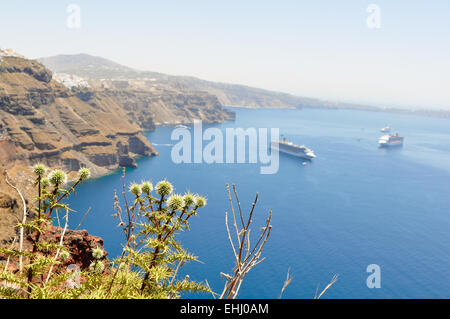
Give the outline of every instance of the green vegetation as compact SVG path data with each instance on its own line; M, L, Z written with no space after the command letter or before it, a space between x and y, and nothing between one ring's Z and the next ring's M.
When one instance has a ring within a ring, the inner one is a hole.
M33 170L36 177L36 186L39 195L35 198L37 218L31 221L17 224L21 234L19 247L1 248L0 252L9 256L5 269L0 271L0 298L46 298L50 299L95 298L160 298L179 298L183 291L212 293L207 283L200 283L190 280L188 275L180 280L177 275L182 266L189 261L196 261L197 257L184 249L175 237L176 232L188 230L190 218L198 215L198 210L206 205L206 198L188 193L184 195L173 194L173 185L165 180L158 183L153 190L153 184L147 181L140 184L132 184L127 192L124 181L123 196L124 202L122 206L116 193L114 202L115 216L124 232L125 240L122 256L110 262L101 248L92 249L93 261L87 269L78 269L74 272L64 266L64 261L70 258L70 247L63 246L63 239L67 229L70 208L63 201L74 192L77 186L89 177L90 173L85 167L79 170L77 180L66 190L67 176L62 170L53 170L45 178L46 168L42 165L36 165ZM61 242L46 242L40 239L54 218L59 218L61 212L65 212L65 227L61 229ZM32 237L32 251L26 251L23 247L24 233ZM8 265L13 259L18 260L19 268L15 273L9 270Z

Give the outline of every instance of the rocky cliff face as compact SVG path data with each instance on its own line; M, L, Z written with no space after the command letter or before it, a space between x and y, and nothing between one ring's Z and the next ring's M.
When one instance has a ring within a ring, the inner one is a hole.
M198 119L204 122L209 123L221 122L229 120L233 120L235 116L234 112L224 109L216 96L203 92L181 92L173 90L158 89L148 90L140 88L136 89L131 80L129 89L108 89L104 92L122 106L132 120L144 129L149 130L154 129L156 125L167 124L171 124L192 123L194 119Z
M36 61L13 57L4 57L0 65L0 129L1 133L0 148L0 159L8 168L42 162L51 167L61 167L71 171L77 170L83 166L90 167L95 175L101 175L122 165L135 166L135 157L158 154L143 135L140 125L129 116L128 111L103 92L69 90L62 85L52 80L52 73Z
M87 270L89 266L94 260L92 253L94 249L99 248L104 249L104 242L102 238L90 235L86 230L66 230L63 240L63 244L71 253L70 257L57 267L66 268L70 265L77 265L82 270ZM63 229L55 226L49 226L41 236L40 242L59 244ZM24 238L24 245L23 247L24 251L32 251L33 245L32 237L29 235ZM8 269L12 272L19 270L19 266L17 260L10 260ZM0 266L3 270L2 264L7 261L7 256L0 253ZM8 243L5 241L4 245L7 246L11 244L9 239ZM105 256L107 256L107 252L105 252Z

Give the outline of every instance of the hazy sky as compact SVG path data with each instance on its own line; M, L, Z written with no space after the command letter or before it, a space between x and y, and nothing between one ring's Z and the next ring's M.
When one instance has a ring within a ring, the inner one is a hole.
M419 0L332 0L286 1L244 0L114 1L44 1L0 0L0 47L10 47L29 57L49 56L59 54L87 53L104 57L135 68L180 75L191 75L209 80L244 84L306 96L335 100L391 106L413 106L450 109L450 0L423 1ZM69 28L67 8L72 2L81 8L81 28ZM378 5L381 19L380 28L369 28L366 20L372 14L366 11L371 3Z

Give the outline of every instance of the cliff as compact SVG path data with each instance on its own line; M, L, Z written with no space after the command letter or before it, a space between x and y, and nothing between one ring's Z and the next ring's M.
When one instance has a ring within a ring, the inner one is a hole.
M111 88L105 90L105 94L115 100L127 113L130 119L144 129L149 130L154 129L156 125L169 124L192 123L194 119L199 119L207 123L221 122L229 120L233 120L235 116L234 112L224 109L216 96L203 92L180 92L173 90L166 90L162 89L152 90L147 90L140 88L135 88L122 89Z
M100 92L79 92L70 90L52 79L52 73L38 62L14 57L4 57L0 64L0 160L9 168L16 166L28 166L40 161L51 167L61 167L73 172L83 166L89 167L95 175L100 175L120 166L135 166L134 157L152 155L157 153L141 132L141 127L129 119L126 111L112 99Z

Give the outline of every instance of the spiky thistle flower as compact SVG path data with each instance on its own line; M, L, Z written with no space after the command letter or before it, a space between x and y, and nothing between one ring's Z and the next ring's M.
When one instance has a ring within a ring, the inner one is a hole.
M124 263L122 263L118 266L118 270L121 271L126 271L127 269L127 265Z
M92 272L96 272L94 273L102 274L104 271L105 267L104 263L98 260L96 260L90 264L89 269Z
M156 192L161 196L167 196L171 194L173 190L173 187L171 183L166 180L162 180L164 181L160 181L156 186Z
M65 260L69 259L70 255L70 253L64 250L64 252L63 250L60 254L60 257L61 261L67 261Z
M167 201L167 207L173 211L182 209L184 207L185 203L182 195L173 195L169 197Z
M189 206L194 204L195 202L195 197L194 195L190 193L186 193L183 198L185 203L185 206Z
M104 254L104 251L100 248L96 247L98 248L95 248L92 252L92 254L95 259L99 259L103 258Z
M44 165L42 164L36 164L33 168L33 170L34 174L38 176L38 177L42 177L45 173L46 169Z
M197 207L202 208L202 207L206 206L207 201L205 197L201 196L197 196L196 199L196 205Z
M141 194L141 188L139 184L134 183L130 185L129 190L132 194L136 196L140 196Z
M67 183L67 175L61 170L56 169L56 170L51 171L49 175L48 174L48 178L51 184L55 186L61 186Z
M41 184L43 188L49 187L50 186L50 182L48 178L44 178L41 180Z
M78 177L80 180L84 180L88 179L91 175L90 169L88 168L81 168L78 172Z
M153 184L149 181L144 181L143 183L142 181L141 188L142 192L148 195L149 195L149 194L153 189Z

